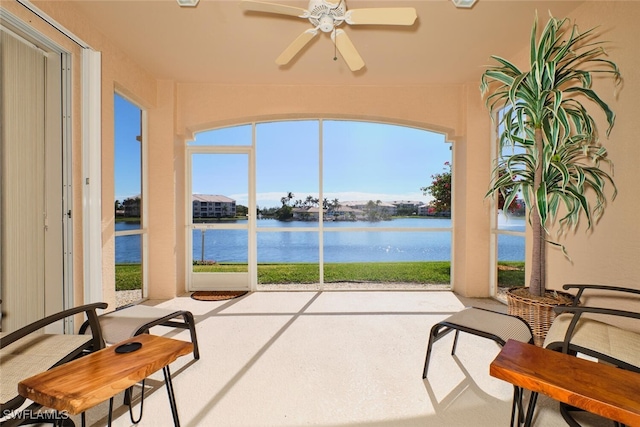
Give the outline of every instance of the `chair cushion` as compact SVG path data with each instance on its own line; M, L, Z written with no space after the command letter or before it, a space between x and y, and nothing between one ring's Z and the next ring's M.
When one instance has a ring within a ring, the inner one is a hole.
M570 341L572 345L581 347L640 368L640 334L586 317L580 317ZM544 347L563 342L573 315L569 313L563 313L555 318L547 335L544 343Z
M524 321L516 317L492 311L470 307L456 313L444 320L442 323L447 323L485 332L500 337L505 343L508 339L512 339L523 342L529 342L532 337L531 331Z
M138 329L143 326L160 318L174 314L181 313L174 310L165 309L142 305L136 305L118 310L99 316L99 320L105 342L109 344L117 343L133 336Z
M20 381L47 370L54 366L60 361L81 348L93 338L89 335L70 335L42 334L32 333L0 350L0 369L2 380L0 384L0 402L4 404L18 395L17 386Z

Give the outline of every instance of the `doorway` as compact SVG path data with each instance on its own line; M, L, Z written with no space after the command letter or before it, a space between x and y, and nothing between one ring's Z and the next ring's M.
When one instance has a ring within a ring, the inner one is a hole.
M251 229L255 220L255 215L249 215L250 171L251 152L249 148L238 147L223 149L197 149L188 151L189 188L186 206L188 254L188 287L189 291L208 290L250 290L250 253Z

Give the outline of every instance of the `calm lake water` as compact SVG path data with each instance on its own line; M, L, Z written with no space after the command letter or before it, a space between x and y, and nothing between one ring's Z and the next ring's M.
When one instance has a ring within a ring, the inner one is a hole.
M449 228L452 220L441 218L402 218L389 221L373 222L324 222L324 230L334 230L342 228L369 227L373 229L365 231L337 232L327 231L323 232L324 262L354 262L449 261L451 257L451 235L450 231L418 232L376 231L377 228ZM258 220L258 263L281 262L319 262L319 236L315 228L318 224L314 222L297 221L285 222L274 220ZM200 230L193 230L193 259L223 262L247 262L247 248L248 232L241 230L207 230L204 234L204 252L202 244L203 238ZM500 235L498 239L498 260L503 261L525 261L524 237ZM116 263L140 263L140 236L121 236L116 238ZM501 219L500 229L514 231L524 231L525 225L523 217L508 220ZM283 228L309 228L310 232L265 231L276 227ZM127 230L139 228L139 224L130 224L118 222L115 230Z

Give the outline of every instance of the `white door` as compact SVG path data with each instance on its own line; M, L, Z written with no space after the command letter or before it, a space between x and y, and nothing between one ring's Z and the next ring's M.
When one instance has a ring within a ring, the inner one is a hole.
M256 215L248 215L250 203L250 164L251 152L249 148L200 148L187 151L189 186L186 214L187 222L187 243L188 287L190 291L205 290L249 290L251 274L250 245L253 240L250 231Z

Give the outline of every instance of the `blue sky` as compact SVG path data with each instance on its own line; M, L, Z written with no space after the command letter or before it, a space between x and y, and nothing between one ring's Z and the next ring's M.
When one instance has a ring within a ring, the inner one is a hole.
M323 147L323 197L332 200L336 198L343 202L361 200L367 201L418 200L426 202L431 198L422 194L420 187L429 185L433 174L445 171L444 163L451 161L450 144L444 142L444 135L418 129L377 123L324 120L322 129ZM320 129L318 120L259 123L256 128L256 203L261 208L281 205L280 199L289 192L294 193L296 199L304 199L308 196L319 197L319 151ZM248 157L240 154L195 154L193 160L193 192L199 194L221 194L232 198L242 205L248 205ZM135 172L135 163L139 164L139 145L129 144L139 132L139 109L116 96L116 198L120 200L139 193L140 181ZM252 145L252 130L250 124L198 134L191 145Z
M141 181L140 177L141 165L141 153L140 144L136 139L140 134L140 109L136 106L118 95L114 97L115 130L114 128L115 138L115 198L121 202L125 199L130 197L134 197L141 194Z

